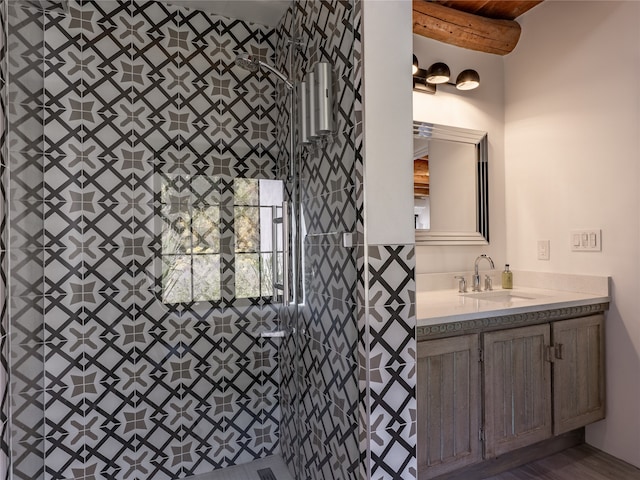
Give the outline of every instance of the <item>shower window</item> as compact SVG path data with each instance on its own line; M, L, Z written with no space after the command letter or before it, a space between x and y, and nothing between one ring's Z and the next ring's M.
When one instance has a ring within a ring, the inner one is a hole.
M193 175L164 179L161 190L162 247L162 297L164 303L184 303L203 301L233 300L233 298L268 297L272 296L273 254L277 256L281 266L281 253L273 250L273 206L282 205L283 188L281 180L248 179L237 178L230 182L218 176ZM282 245L282 237L278 236L277 245Z

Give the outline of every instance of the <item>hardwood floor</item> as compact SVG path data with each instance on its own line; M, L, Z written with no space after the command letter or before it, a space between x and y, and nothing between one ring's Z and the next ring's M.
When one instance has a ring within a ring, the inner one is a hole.
M584 444L553 455L498 475L490 477L484 480L528 480L532 479L547 480L640 480L640 470L588 445Z

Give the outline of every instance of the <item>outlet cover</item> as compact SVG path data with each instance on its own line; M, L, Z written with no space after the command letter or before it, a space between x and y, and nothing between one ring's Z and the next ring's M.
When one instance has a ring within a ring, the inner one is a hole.
M538 260L549 260L550 258L550 241L548 240L539 240L537 243L537 256Z

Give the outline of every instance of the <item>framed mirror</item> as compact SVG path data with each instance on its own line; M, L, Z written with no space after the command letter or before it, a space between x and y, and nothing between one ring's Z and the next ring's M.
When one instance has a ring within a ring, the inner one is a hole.
M488 146L487 133L482 131L435 124L423 121L413 121L414 149L414 213L416 228L416 245L485 245L489 244L488 155Z

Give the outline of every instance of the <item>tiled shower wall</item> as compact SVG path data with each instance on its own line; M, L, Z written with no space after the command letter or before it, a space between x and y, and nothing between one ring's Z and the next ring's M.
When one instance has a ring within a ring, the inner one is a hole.
M152 1L69 2L68 13L53 2L9 1L9 166L11 181L10 280L13 479L147 479L183 477L269 455L278 450L279 426L277 344L259 338L259 332L277 328L277 312L266 298L239 299L226 292L221 301L163 304L160 266L163 197L158 192L161 180L169 179L175 187L195 178L207 178L210 197L228 199L235 177L275 178L279 152L275 117L276 84L266 75L249 73L232 64L237 51L247 51L273 62L275 30ZM233 225L228 225L220 239L221 251L233 251ZM232 284L233 263L223 270L224 285Z
M312 146L298 147L300 174L301 219L303 231L303 298L299 309L297 346L301 361L296 371L283 370L283 397L295 399L288 406L283 402L283 449L287 462L295 461L296 442L284 439L299 439L300 457L295 469L298 479L359 479L360 449L358 434L358 390L357 327L358 243L362 230L362 220L358 212L357 177L362 165L360 156L362 139L356 128L359 95L356 68L356 11L354 1L299 1L281 28L292 29L297 43L293 78L300 82L317 61L328 61L332 66L335 85L335 134ZM296 399L300 410L296 415ZM284 352L293 356L293 349Z
M7 188L7 140L6 95L6 2L2 0L0 4L0 478L9 478L10 461L9 414L9 355L7 287L8 272L7 267L7 238L8 218L6 209L8 204L6 200Z
M286 126L282 103L255 106L256 99L276 90L269 79L228 68L232 50L288 48L283 35L262 34L267 46L254 44L237 31L247 32L247 25L147 2L70 3L77 13L66 19L54 2L10 2L10 90L12 203L11 256L13 455L13 478L172 478L245 461L275 451L278 429L276 346L255 340L258 332L276 327L276 311L263 300L163 307L157 300L157 286L149 269L155 247L150 222L158 198L151 198L153 173L213 165L217 175L271 177L286 140L281 129L255 128L246 119ZM360 1L296 2L278 29L296 34L296 80L320 58L333 62L338 84L337 134L322 146L302 150L301 192L305 228L305 295L298 332L282 345L282 449L297 478L415 478L415 389L412 284L413 246L365 246L361 97ZM199 73L189 67L191 59L203 59L203 51L217 58ZM107 191L100 188L112 174L126 185ZM93 284L96 258L105 259L100 281ZM100 96L111 98L105 105L92 96L93 81L100 84ZM142 112L134 110L141 93L139 83L147 88ZM286 56L278 55L273 60L286 72ZM132 272L126 283L116 281L126 268ZM232 104L240 109L229 117L222 115ZM302 352L302 364L296 369L295 348ZM44 96L45 72L53 89ZM81 195L73 199L62 194L73 190ZM301 446L300 463L295 458L298 439ZM56 34L45 43L44 31ZM215 114L227 123L210 122ZM86 40L101 40L95 49ZM104 175L94 176L95 163ZM288 171L279 164L276 176ZM132 200L119 202L127 192Z

